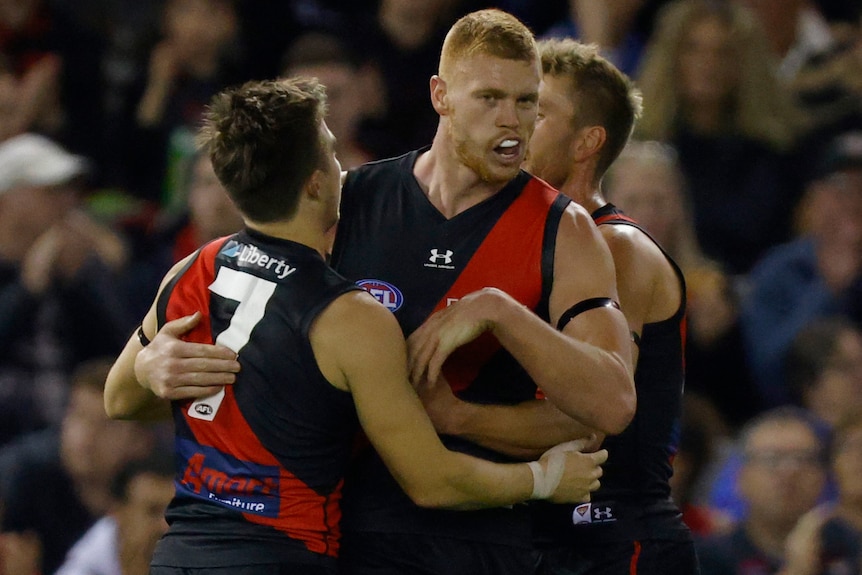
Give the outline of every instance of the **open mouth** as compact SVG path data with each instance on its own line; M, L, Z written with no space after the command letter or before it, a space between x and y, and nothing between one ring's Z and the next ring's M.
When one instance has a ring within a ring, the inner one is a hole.
M511 160L515 160L520 158L521 148L521 144L519 140L513 139L505 139L498 146L494 148L494 152L506 159Z

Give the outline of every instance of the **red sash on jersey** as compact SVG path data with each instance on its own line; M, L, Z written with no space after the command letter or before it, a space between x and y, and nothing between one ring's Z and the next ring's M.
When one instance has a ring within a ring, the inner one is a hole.
M535 310L542 296L542 271L541 267L546 223L550 208L559 193L541 180L531 179L518 197L499 219L444 297L437 304L434 311L439 311L454 301L470 293L486 287L494 287L502 290L527 307ZM452 353L444 366L444 375L455 393L467 388L477 376L481 368L501 347L497 339L487 333Z
M341 482L329 497L319 495L283 467L275 457L264 448L241 412L234 398L232 386L226 386L224 398L212 422L188 416L190 400L180 401L178 407L198 444L211 447L238 460L250 463L249 467L271 467L280 469L278 478L222 477L223 471L207 468L203 453L190 457L181 483L198 494L205 487L208 493L218 490L219 498L225 500L250 494L249 490L277 497L279 502L279 510L276 517L267 517L252 513L242 512L243 517L249 522L270 526L305 544L310 551L337 557L340 519ZM196 260L175 284L168 301L165 315L167 322L196 312L209 309L209 286L215 279L215 259L224 242L216 241L203 247ZM181 338L187 341L214 344L209 315L205 312L197 326Z

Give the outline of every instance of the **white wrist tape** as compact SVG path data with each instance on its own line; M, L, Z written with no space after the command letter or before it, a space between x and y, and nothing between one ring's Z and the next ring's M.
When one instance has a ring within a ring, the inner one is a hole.
M532 499L546 499L552 495L558 487L563 475L566 456L564 452L551 453L547 458L547 470L543 469L541 464L537 461L527 462L533 475L533 484Z
M557 445L545 452L542 457L547 457L548 463L547 471L543 470L540 462L534 461L528 463L533 475L534 482L532 499L546 499L552 495L558 487L564 473L566 453L583 450L587 443L587 439L577 439Z

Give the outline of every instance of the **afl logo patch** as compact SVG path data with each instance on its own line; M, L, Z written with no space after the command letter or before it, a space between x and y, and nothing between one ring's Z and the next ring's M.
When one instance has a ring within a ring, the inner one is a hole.
M213 409L210 405L206 404L198 404L194 406L196 412L202 415L210 415L213 413Z
M403 304L404 298L399 289L393 285L380 280L370 279L356 281L357 285L367 291L388 309L393 312L397 311Z

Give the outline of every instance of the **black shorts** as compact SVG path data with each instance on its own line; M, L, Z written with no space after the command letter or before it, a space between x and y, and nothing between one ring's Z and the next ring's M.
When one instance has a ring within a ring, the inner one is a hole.
M578 548L567 547L544 550L537 575L698 575L700 571L693 542L682 540L655 540L583 545Z
M340 571L342 575L535 575L538 563L538 553L530 549L444 537L406 534L360 533L353 532L343 538L340 553Z
M157 566L151 566L149 575L337 575L337 571L323 566L295 563L280 563L278 564L266 564L224 567L188 568Z

